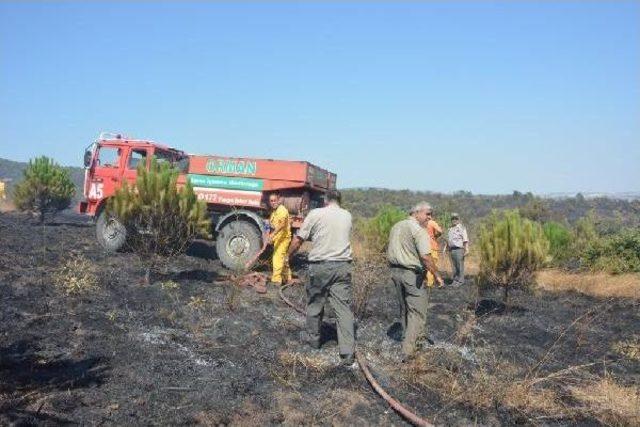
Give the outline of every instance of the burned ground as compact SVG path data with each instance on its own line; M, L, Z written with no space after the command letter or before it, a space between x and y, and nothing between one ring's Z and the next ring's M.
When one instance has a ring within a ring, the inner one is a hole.
M0 214L0 424L96 424L119 425L158 424L224 424L247 425L282 424L404 425L404 421L373 392L359 371L339 367L334 332L328 320L325 346L313 351L299 344L297 337L303 323L300 316L281 302L274 288L264 295L237 286L213 255L213 245L198 241L187 254L162 267L150 285L141 284L142 270L134 254L107 255L95 243L93 225L69 213L44 229L19 214ZM476 310L476 294L472 287L432 291L428 333L432 342L413 363L399 364L399 328L393 291L383 274L375 285L367 311L358 326L359 347L382 386L418 414L438 424L631 424L637 420L632 399L626 414L606 406L591 389L612 384L632 398L640 385L640 360L619 349L637 342L640 330L639 300L595 298L575 293L522 292L513 294L513 307L502 313L489 292ZM71 296L52 281L53 272L73 254L82 254L96 269L99 287ZM301 304L304 292L300 286L285 290L289 297Z

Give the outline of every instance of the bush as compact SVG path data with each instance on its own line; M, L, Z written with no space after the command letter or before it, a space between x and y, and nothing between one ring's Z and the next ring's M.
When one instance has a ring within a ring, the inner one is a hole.
M446 240L446 236L449 228L452 226L451 213L453 211L446 210L434 209L434 218L433 218L442 229L443 231L442 238Z
M504 291L504 301L507 302L509 288L516 286L524 286L530 284L536 271L541 267L547 255L549 243L545 237L541 226L537 223L521 217L517 211L506 211L500 214L494 212L481 228L479 240L480 254L480 278L482 282L502 287Z
M131 187L125 183L108 202L107 209L123 223L127 230L127 246L141 257L147 268L144 281L149 281L149 274L156 262L158 256L171 257L184 252L197 235L209 236L211 224L204 201L198 201L192 187L189 182L178 190L177 183L179 172L167 163L159 163L153 158L148 172L142 163L138 168L135 186Z
M31 160L23 173L23 180L15 186L13 199L14 203L19 210L37 213L41 222L43 222L47 213L54 214L68 207L75 193L75 187L67 171L45 155Z
M630 272L640 272L640 228L633 229L624 229L614 235L610 236L592 239L580 254L580 261L582 266L593 270L604 271L615 274Z
M392 227L398 222L407 218L407 213L393 206L387 205L380 208L375 216L369 219L360 219L356 224L356 233L361 240L364 247L365 252L373 254L379 254L384 252L388 244L389 234Z
M570 258L571 254L571 245L573 241L573 238L571 230L563 225L556 222L546 222L543 227L543 231L545 236L549 242L549 253L552 257L552 261L557 264Z
M56 286L64 291L68 295L76 295L85 293L98 287L98 275L94 264L93 264L81 254L77 254L73 253L52 275L53 282Z
M598 233L596 229L596 224L595 215L591 211L589 214L581 218L576 222L575 227L575 244L576 248L580 251L591 243L599 238Z

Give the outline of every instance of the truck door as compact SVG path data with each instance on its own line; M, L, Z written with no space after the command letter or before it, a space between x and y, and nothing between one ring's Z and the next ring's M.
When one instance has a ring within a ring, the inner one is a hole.
M95 168L89 188L88 197L90 199L98 200L106 198L112 195L121 184L121 164L120 162L124 149L116 146L103 145L98 148L95 163Z
M139 164L144 164L146 169L148 166L148 152L146 148L131 148L129 152L123 175L125 179L129 185L134 185L136 181L137 175L137 168Z

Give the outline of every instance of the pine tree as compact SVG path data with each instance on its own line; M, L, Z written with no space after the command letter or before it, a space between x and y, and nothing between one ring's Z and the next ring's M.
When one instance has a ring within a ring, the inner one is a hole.
M505 305L508 300L508 292L511 287L518 286L525 286L530 284L536 271L541 267L546 258L549 248L549 243L544 234L540 224L521 217L517 211L507 211L500 214L494 212L485 224L481 227L479 239L480 253L480 282L499 286L503 288Z
M549 243L549 251L553 262L557 265L565 261L569 258L571 253L570 249L572 240L571 230L562 224L555 222L548 222L543 225L543 231Z
M28 167L23 171L24 179L15 186L13 201L19 210L37 213L42 224L47 213L54 214L68 207L75 193L75 188L67 170L63 168L46 156L43 156L30 160Z
M149 283L149 276L159 257L172 257L184 252L197 235L209 236L211 224L205 203L198 200L189 181L179 187L177 183L179 172L166 162L158 163L154 157L148 172L144 164L138 166L135 186L130 186L125 183L108 202L107 209L123 223L127 230L127 247L140 256L146 266L145 281Z
M357 232L363 240L365 250L372 255L383 253L387 248L390 231L394 224L402 220L407 218L407 213L392 205L384 205L378 209L376 214L373 218L365 219L358 222L357 227Z

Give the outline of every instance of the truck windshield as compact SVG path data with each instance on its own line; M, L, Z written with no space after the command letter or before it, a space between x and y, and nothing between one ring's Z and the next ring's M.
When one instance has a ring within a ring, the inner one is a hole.
M119 161L121 152L120 148L108 146L101 146L99 149L97 159L97 165L103 167L110 167L117 168L119 165Z

